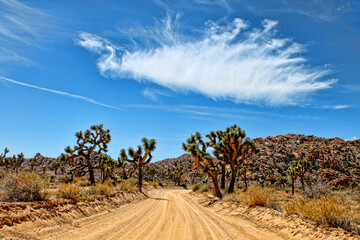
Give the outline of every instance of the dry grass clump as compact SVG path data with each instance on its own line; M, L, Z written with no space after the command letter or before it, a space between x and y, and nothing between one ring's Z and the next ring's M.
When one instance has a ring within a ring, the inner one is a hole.
M50 197L49 186L50 186L50 182L48 177L42 177L34 173L30 172L21 172L17 173L11 173L6 175L2 180L1 184L1 188L3 193L1 198L2 201L15 202L40 201L46 200Z
M119 189L121 190L132 191L137 189L138 180L133 178L128 179L121 182L118 186Z
M300 198L284 206L284 209L287 214L297 214L305 218L315 222L319 224L326 225L333 227L339 227L344 229L348 231L352 231L358 234L360 233L360 229L355 225L360 221L355 216L353 211L350 205L345 202L337 200L333 197L329 196L325 196L317 199L308 199Z
M257 186L255 187L251 187L247 189L248 190L243 193L245 200L246 204L250 207L256 206L260 206L273 208L276 207L276 198L274 190L269 188L262 188Z
M75 199L79 197L80 197L81 193L81 187L77 184L71 183L67 183L65 184L61 184L59 189L58 190L58 196L67 199Z
M204 192L208 192L210 191L210 187L206 184L197 184L192 186L192 191L194 192L198 192L202 193Z
M99 190L99 193L102 195L104 195L108 197L111 196L113 196L115 192L115 188L112 184L106 183L102 183L104 184L98 184L97 186Z

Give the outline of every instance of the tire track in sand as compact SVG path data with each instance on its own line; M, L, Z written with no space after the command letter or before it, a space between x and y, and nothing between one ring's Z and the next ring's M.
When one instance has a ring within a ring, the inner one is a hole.
M281 237L269 231L258 228L250 222L235 217L227 216L217 213L199 204L194 196L190 195L188 190L176 189L155 189L148 194L152 197L137 203L133 203L122 206L117 209L110 212L98 214L73 221L75 226L70 229L68 225L59 225L48 230L42 232L40 239L62 239L66 240L83 239L144 239L149 240L154 239L158 240L167 239L241 239L282 239Z

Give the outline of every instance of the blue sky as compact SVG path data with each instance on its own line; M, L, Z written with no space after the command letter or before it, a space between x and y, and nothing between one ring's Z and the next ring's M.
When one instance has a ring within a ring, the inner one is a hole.
M360 5L358 1L295 0L291 1L229 1L225 0L161 1L32 1L0 0L0 114L1 131L0 148L8 147L12 153L24 152L26 157L32 157L37 151L47 156L58 157L67 145L75 145L75 131L88 129L92 125L102 123L111 130L112 140L109 146L109 153L116 158L119 154L120 149L139 145L142 137L155 138L158 142L153 160L159 160L184 154L180 144L196 131L205 134L212 130L224 129L236 123L242 127L250 138L263 137L292 133L349 139L356 139L360 134L359 118L360 68Z

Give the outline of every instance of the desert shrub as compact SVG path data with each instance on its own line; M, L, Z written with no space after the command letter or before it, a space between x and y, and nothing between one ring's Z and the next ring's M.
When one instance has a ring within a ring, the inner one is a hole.
M360 230L353 224L359 220L354 217L354 215L350 205L345 202L336 200L336 199L330 196L326 196L316 199L307 199L301 198L293 202L286 204L284 207L286 214L297 214L305 218L315 222L319 224L326 225L333 227L339 227L349 231L354 231L359 234Z
M49 177L42 177L32 172L21 172L8 174L2 179L1 188L3 192L2 201L15 202L40 201L46 200L50 197L49 186L50 186Z
M67 199L75 199L79 197L80 197L81 193L81 188L79 185L72 183L67 183L65 184L61 184L59 189L58 190L58 196Z
M274 207L276 206L276 202L275 193L273 189L267 188L262 188L257 186L255 187L250 187L245 191L242 193L244 199L246 203L249 207L258 206L270 207Z
M119 189L122 190L135 190L137 189L138 181L137 179L131 178L126 180L125 180L121 182L118 186Z
M90 186L86 191L85 195L86 194L87 195L100 195L101 193L101 192L98 186Z
M201 189L202 185L203 184L196 184L192 186L192 191L195 192L199 191Z
M101 195L103 195L108 196L108 197L113 195L115 190L113 185L106 183L102 184L98 184L97 186Z
M331 188L327 183L320 181L318 181L311 185L311 188L308 188L305 192L305 196L311 198L320 198L320 197L329 195L331 192Z

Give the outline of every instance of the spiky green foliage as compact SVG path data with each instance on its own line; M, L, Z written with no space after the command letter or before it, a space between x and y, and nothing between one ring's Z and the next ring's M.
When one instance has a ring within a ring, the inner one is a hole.
M54 161L56 162L52 162L51 164L54 170L54 174L57 175L57 170L60 168L61 164L59 161Z
M119 173L122 179L126 180L132 177L134 173L135 173L137 169L137 165L131 164L124 159L120 157L118 157L117 166L120 170L120 173Z
M250 138L246 138L246 134L245 131L235 124L224 131L219 130L215 132L211 132L207 136L211 141L207 144L213 148L214 148L213 154L219 159L229 165L232 173L228 191L230 193L234 192L235 183L237 176L238 170L249 160L251 156L260 150L255 146L255 142L250 140Z
M238 171L238 176L239 176L243 179L245 186L245 188L248 188L247 179L247 166L242 166Z
M180 186L181 180L184 173L183 170L183 166L179 165L176 165L175 170L173 173L173 179L176 185L177 184L179 186Z
M84 176L87 172L89 175L89 179L92 185L95 185L95 179L94 170L96 167L96 161L93 161L92 157L97 154L98 158L103 153L108 152L107 148L108 144L111 140L110 130L108 128L107 130L103 129L103 124L98 125L94 125L89 128L91 129L84 132L80 131L75 134L77 141L77 145L72 148L69 146L64 149L67 154L62 154L60 158L63 162L65 161L69 163L71 169L69 170L71 174L79 176Z
M304 192L305 192L305 188L304 179L306 172L310 169L310 165L311 163L307 159L303 159L295 162L295 163L297 166L298 176L299 176L303 191Z
M116 175L115 177L114 171L117 166L117 162L109 156L105 155L101 155L99 159L97 167L99 168L101 172L102 182L103 183L109 178L110 178L115 181L118 181L119 179Z
M30 169L32 172L37 165L38 164L37 159L38 158L34 157L29 160Z
M298 177L299 172L298 171L297 166L298 165L294 164L292 166L288 168L287 173L289 176L291 180L292 184L292 195L294 195L295 182Z
M154 176L158 173L158 169L154 167L150 168L147 172L147 175L148 173L151 177L153 182L154 180Z
M6 147L4 150L4 153L0 154L0 162L1 166L3 164L3 160L7 157L6 156L9 151L8 147L7 149Z
M6 157L6 156L9 151L8 147L7 149L6 147L4 150L4 153L0 154L0 166L2 167L6 167L4 168L8 169L10 165L9 166L8 161Z
M287 185L288 180L286 176L278 176L276 179L276 180L275 184L281 187L285 187L286 183Z
M210 146L209 142L204 142L200 133L196 132L195 134L191 134L190 138L188 138L186 143L182 143L183 149L188 152L194 157L195 161L193 166L200 169L212 179L217 197L222 198L222 194L219 187L217 179L219 172L219 168L218 164L211 155L211 154L207 152L207 148Z
M0 166L6 167L5 168L9 171L13 171L18 172L21 168L25 160L24 154L22 153L21 153L17 155L13 155L13 157L6 157L6 155L9 151L6 147L3 155L2 153L0 156Z
M142 140L143 146L139 145L135 151L132 147L128 147L128 154L127 154L125 149L121 149L120 154L120 160L124 162L128 162L138 169L138 187L141 191L142 189L143 173L142 171L144 166L148 164L152 159L152 154L151 154L156 148L156 141L157 140L153 139L148 140L147 138L142 138L141 142Z

